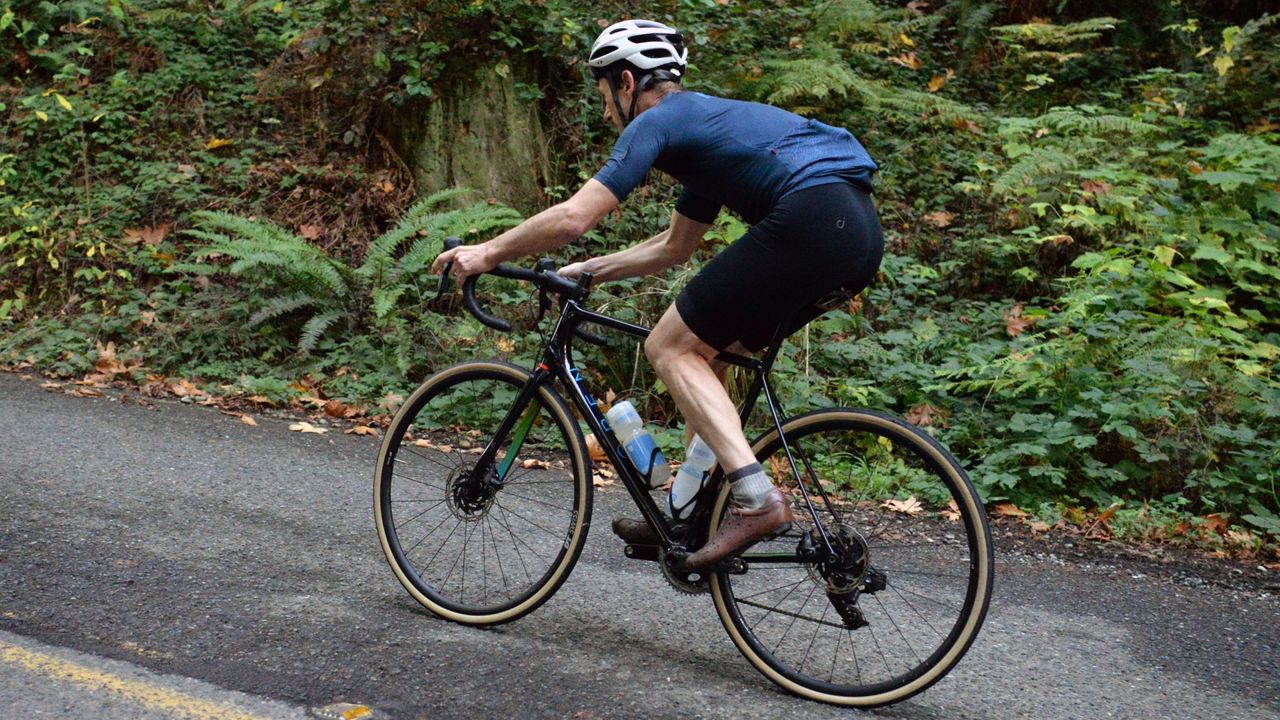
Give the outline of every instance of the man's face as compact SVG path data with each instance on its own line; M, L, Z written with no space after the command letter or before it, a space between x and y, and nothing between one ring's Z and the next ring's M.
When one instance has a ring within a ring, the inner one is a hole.
M612 92L606 79L602 78L597 81L597 88L604 107L604 118L609 122L621 133L624 128L622 118L618 116L618 111L613 100ZM624 71L618 83L618 98L624 109L629 107L634 82L629 71Z

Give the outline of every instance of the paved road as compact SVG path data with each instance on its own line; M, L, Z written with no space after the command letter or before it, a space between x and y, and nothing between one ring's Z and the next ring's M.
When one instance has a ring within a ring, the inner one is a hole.
M210 409L161 402L155 409L43 391L35 382L0 373L0 707L24 709L23 717L84 717L80 702L136 710L118 717L192 717L66 670L66 663L96 677L121 678L189 703L223 703L256 717L297 717L316 707L343 702L363 704L390 718L546 717L551 718L844 718L854 713L785 696L748 666L728 640L707 597L678 596L648 564L625 560L606 520L629 502L621 489L599 491L592 535L574 574L552 601L525 620L493 630L472 630L440 621L421 610L394 580L381 555L372 521L370 484L377 441L333 432L320 436L288 432L285 422L262 417L254 428ZM995 597L984 630L965 659L948 677L919 697L872 714L892 718L1280 718L1280 601L1276 596L1180 583L1107 565L1090 566L1005 551L998 556Z

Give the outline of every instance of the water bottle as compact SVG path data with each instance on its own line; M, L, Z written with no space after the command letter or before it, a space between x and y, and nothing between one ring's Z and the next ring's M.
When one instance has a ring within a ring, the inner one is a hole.
M686 459L679 469L672 485L668 500L670 515L676 519L685 519L692 511L697 497L709 473L716 463L716 455L698 435L694 435L686 451Z
M614 405L605 415L616 437L641 475L646 479L650 487L660 487L670 478L670 467L649 433L645 428L643 421L629 400Z

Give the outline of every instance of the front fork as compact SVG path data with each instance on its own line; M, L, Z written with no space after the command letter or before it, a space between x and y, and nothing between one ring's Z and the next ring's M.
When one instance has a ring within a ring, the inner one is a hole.
M536 395L550 373L538 368L522 388L505 417L477 460L470 473L468 481L474 488L483 488L489 492L495 492L501 488L528 434L536 421L540 406ZM494 466L498 452L505 446L505 453L495 472L489 473Z

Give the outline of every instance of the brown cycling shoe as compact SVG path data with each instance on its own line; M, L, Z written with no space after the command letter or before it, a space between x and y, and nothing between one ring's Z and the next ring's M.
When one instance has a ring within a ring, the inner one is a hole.
M735 504L731 505L729 514L723 520L715 535L700 549L687 558L687 566L691 568L703 568L715 565L725 558L744 549L767 535L788 529L790 522L794 519L789 503L775 487L767 496L762 506L756 509L745 509Z
M661 545L660 539L648 522L642 519L620 518L613 518L612 523L612 529L615 535L630 544L639 545Z

